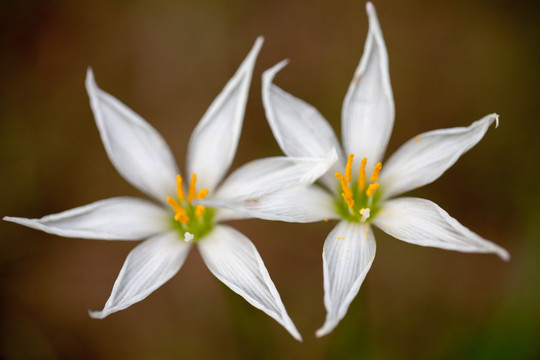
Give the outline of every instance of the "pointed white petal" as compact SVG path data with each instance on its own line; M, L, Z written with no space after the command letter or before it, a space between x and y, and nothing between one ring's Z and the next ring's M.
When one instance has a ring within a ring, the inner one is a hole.
M236 150L242 126L252 73L256 59L263 42L263 38L259 36L250 52L237 71L210 106L196 127L189 141L187 160L187 169L189 177L193 173L197 173L200 187L209 189L211 192L223 177L232 163Z
M374 224L393 237L412 244L465 252L494 253L504 260L508 260L510 256L505 249L477 235L462 225L436 204L426 199L412 198L393 199L385 202L381 211L374 219Z
M367 168L371 169L375 164L383 158L394 123L394 103L388 67L388 57L383 37L374 7L369 1L366 5L369 21L369 29L364 48L364 52L349 88L343 104L342 115L342 138L346 154L352 153L356 155L355 161L359 161L364 157L368 158Z
M117 197L99 201L59 213L46 216L39 219L30 219L14 217L4 217L4 220L16 223L52 234L66 237L111 240L139 240L156 234L165 231L167 223L167 212L162 208L146 200L127 197Z
M420 135L408 141L393 154L384 165L379 180L384 191L384 197L388 198L422 186L431 183L439 177L458 160L460 156L469 150L481 140L489 127L494 122L498 122L498 115L492 114L472 123L469 127L461 127L431 131Z
M329 234L325 242L323 252L324 298L324 302L327 312L325 323L315 334L319 337L329 334L345 316L349 306L357 294L372 264L376 250L376 245L372 230L369 225L356 224L342 221Z
M288 315L277 291L260 256L255 247L249 239L234 229L227 226L219 225L209 235L198 243L201 256L211 272L221 281L255 307L263 311L287 329L295 339L301 341L301 337L292 321Z
M245 218L258 218L268 220L275 220L288 222L305 223L338 218L336 211L333 197L326 191L316 185L306 186L299 185L293 186L273 192L251 198L230 199L211 201L207 202L209 206L215 206L230 209L240 214Z
M185 260L191 246L178 237L177 232L168 232L148 239L133 249L128 256L116 280L111 294L102 311L90 311L90 317L102 319L112 313L122 310L144 299L178 272Z
M98 88L91 69L87 71L86 86L91 106L101 137L109 158L119 173L131 184L143 192L166 205L166 197L175 194L176 188L175 178L178 173L178 169L173 156L168 146L158 132L142 118L111 95Z
M238 220L250 218L250 216L241 213L236 211L225 208L220 205L216 206L213 206L216 208L217 212L215 215L215 221L216 223L220 223L226 221L234 220ZM204 205L207 205L206 202L202 201L200 202ZM209 205L207 206L211 206L213 205Z
M333 148L337 150L340 161L336 162L329 174L331 178L331 184L335 183L334 173L343 168L345 164L340 145L332 128L316 108L286 92L272 83L274 77L289 61L284 60L263 73L262 82L262 97L267 119L274 135L283 152L289 157L318 157L323 156Z
M233 172L222 184L217 190L215 194L215 199L245 199L252 198L294 185L304 185L311 184L327 171L337 159L337 155L334 148L331 152L324 157L314 158L273 157L255 160L244 165Z

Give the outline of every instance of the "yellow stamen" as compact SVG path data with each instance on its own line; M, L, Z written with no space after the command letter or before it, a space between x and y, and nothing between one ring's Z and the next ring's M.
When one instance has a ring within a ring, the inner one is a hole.
M166 200L176 213L178 213L184 210L176 200L168 196Z
M369 197L378 189L380 185L377 183L373 183L375 184L370 184L367 190L366 191L366 195Z
M349 208L349 209L353 210L353 209L355 202L352 198L352 193L349 197L346 193L341 193L342 196L346 202Z
M340 181L342 189L348 196L352 196L352 191L348 185L344 177L341 173L337 172L335 174L336 178Z
M170 197L167 197L167 201L171 206L175 212L175 220L185 224L189 221L189 217L185 209L181 207L181 205L174 199Z
M366 185L366 181L365 168L367 162L367 158L363 158L360 165L359 174L358 185L359 189L364 190Z
M196 197L197 199L201 200L205 198L209 192L209 190L207 189L202 189L202 191L201 189Z
M371 175L370 181L371 183L375 183L377 180L380 172L382 168L382 164L379 162L378 162L373 169L372 176Z
M192 201L196 196L196 181L197 177L196 173L193 173L192 176L188 192L188 203L192 204L191 203Z
M352 210L352 206L354 206L353 194L345 179L341 173L338 172L334 174L337 177L341 184L343 191L342 195L345 200Z
M177 192L178 200L182 202L185 201L185 197L183 188L182 183L182 177L179 175L177 175L176 180L177 188Z
M205 207L201 205L197 205L195 209L195 216L198 218L200 218L202 215L205 209Z
M354 154L349 154L345 170L345 179L348 184L351 180L352 174L352 170L353 160Z
M175 220L180 222L183 224L187 224L189 221L190 220L189 217L184 209L181 209L182 211L176 214L174 218L175 218Z

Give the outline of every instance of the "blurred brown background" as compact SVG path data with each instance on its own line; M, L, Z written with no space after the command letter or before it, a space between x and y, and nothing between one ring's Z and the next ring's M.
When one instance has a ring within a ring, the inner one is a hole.
M375 1L388 49L396 109L396 122L387 155L412 136L428 130L467 125L492 111L501 114L499 129L490 128L484 139L436 182L410 194L432 199L470 229L507 248L513 257L508 264L491 255L466 254L412 246L377 233L378 247L376 260L345 320L330 336L315 340L313 333L324 321L321 254L323 241L333 224L289 224L249 220L233 224L253 240L262 256L290 314L305 339L298 344L277 323L224 288L205 267L195 250L177 276L144 301L101 321L89 318L87 309L102 309L124 260L134 243L65 239L1 221L0 226L0 359L359 359L433 359L437 358L530 359L540 357L540 235L538 80L540 60L540 7L537 1ZM0 4L0 97L1 215L39 217L112 196L141 195L118 175L105 154L90 110L84 87L85 68L92 66L101 87L119 98L151 123L166 138L183 169L187 141L196 123L243 59L258 34L267 38L256 66L245 122L234 167L256 158L281 154L266 122L260 98L260 73L285 57L292 63L276 77L277 85L316 106L340 134L340 108L350 80L362 53L368 24L363 1L103 1L6 1Z

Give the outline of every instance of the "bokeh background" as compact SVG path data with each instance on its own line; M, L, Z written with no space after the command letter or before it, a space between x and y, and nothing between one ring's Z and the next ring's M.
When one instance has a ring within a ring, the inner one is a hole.
M256 244L293 320L303 335L304 343L297 343L277 323L222 286L205 267L198 253L194 250L178 275L142 302L100 321L89 318L87 309L102 309L124 260L134 243L59 238L7 222L0 222L0 359L283 359L534 359L540 357L540 256L539 123L540 7L536 1L375 1L387 45L397 116L387 155L412 136L428 130L467 125L492 111L500 114L500 127L490 129L482 141L436 182L410 194L434 200L466 226L510 250L513 259L507 263L492 255L465 254L408 245L377 232L377 258L346 318L331 335L316 340L313 332L324 322L321 247L333 224L290 224L248 220L233 223ZM0 7L0 215L39 217L116 195L141 195L121 178L107 159L92 116L83 84L87 66L93 66L98 83L148 120L166 138L183 169L187 141L199 118L236 69L258 35L266 37L255 71L246 116L234 168L252 159L281 154L267 125L260 97L260 74L285 57L292 61L276 78L277 85L316 106L339 134L341 103L363 50L368 25L363 1L239 1L69 1L2 1Z

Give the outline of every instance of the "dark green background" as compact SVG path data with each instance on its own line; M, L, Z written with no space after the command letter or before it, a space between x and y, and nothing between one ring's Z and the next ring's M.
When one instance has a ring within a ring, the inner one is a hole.
M539 119L540 11L537 1L426 1L375 1L387 45L396 107L396 122L387 155L408 139L426 130L467 125L492 111L500 114L500 128L489 130L484 139L438 181L410 194L432 199L469 228L508 249L513 257L508 264L491 255L464 254L408 245L377 232L378 246L376 260L345 320L331 335L317 340L313 333L324 321L321 254L323 241L333 224L287 224L252 220L233 223L256 244L293 320L305 339L297 344L277 323L227 290L208 272L195 250L178 275L144 301L101 321L89 318L87 309L102 309L125 257L135 243L65 239L1 221L0 226L0 358L11 359L407 359L533 359L540 356L540 272ZM3 1L0 6L0 215L38 217L113 196L141 195L118 175L106 157L90 110L84 87L85 69L91 64L101 87L119 98L151 123L166 138L183 169L187 140L198 120L243 59L258 34L266 37L255 71L242 134L234 167L256 158L281 154L267 125L260 98L260 73L285 57L292 63L276 77L276 84L316 106L339 134L341 103L361 55L368 25L363 1L64 1Z

